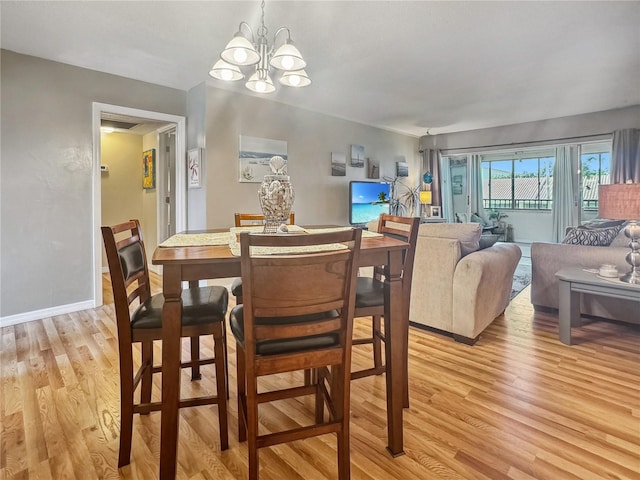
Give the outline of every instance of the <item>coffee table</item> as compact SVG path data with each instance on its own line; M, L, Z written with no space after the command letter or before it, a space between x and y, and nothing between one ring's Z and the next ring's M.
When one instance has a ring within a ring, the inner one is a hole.
M571 327L581 327L580 302L580 294L598 295L628 300L635 300L640 302L640 286L623 282L617 279L608 279L580 268L564 268L557 272L556 276L559 280L559 336L562 343L571 345Z

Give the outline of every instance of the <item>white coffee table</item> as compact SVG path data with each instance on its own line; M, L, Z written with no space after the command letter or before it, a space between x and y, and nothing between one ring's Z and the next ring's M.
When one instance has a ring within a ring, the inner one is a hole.
M571 345L571 327L581 327L580 300L580 294L598 295L628 300L635 300L640 302L640 285L629 284L616 279L606 279L593 273L580 268L564 268L557 272L556 276L559 280L559 336L562 343Z

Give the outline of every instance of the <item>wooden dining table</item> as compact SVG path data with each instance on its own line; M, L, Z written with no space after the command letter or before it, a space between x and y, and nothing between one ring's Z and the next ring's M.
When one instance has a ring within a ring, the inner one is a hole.
M240 257L234 256L228 244L211 246L157 247L153 255L152 264L163 266L163 292L165 299L163 310L162 335L162 391L160 457L160 480L167 480L176 478L179 419L181 344L181 294L183 281L195 282L199 280L235 277L241 276ZM403 303L401 274L403 253L410 245L406 242L385 236L371 237L362 237L359 266L384 266L386 272L385 281L385 324L387 375L386 374L388 452L395 457L403 454L403 408L408 401L405 378L407 370L408 352L408 309Z

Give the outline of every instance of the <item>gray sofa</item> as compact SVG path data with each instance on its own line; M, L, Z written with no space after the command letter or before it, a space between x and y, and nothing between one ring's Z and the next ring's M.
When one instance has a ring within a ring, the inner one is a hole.
M559 270L568 267L579 267L587 269L597 269L603 264L615 264L620 273L625 273L631 269L625 258L630 249L628 245L630 240L623 234L623 227L609 246L595 246L534 242L531 246L532 278L531 287L531 302L536 310L557 310L559 305L559 290L558 281L554 274ZM634 323L640 323L640 318L637 302L608 298L600 296L582 295L581 310L583 314Z

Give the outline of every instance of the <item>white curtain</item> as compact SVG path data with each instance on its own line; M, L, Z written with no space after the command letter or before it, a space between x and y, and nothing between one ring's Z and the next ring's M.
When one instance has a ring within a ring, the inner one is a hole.
M615 130L613 134L611 169L612 173L611 178L611 183L624 183L630 180L634 183L640 183L640 129Z
M485 214L483 203L483 193L482 170L481 159L479 155L469 155L468 160L470 166L469 171L469 191L470 199L469 203L471 214L475 213L483 219L488 220L488 218Z
M452 195L450 161L448 157L441 157L440 160L441 185L442 203L442 216L449 222L453 222L455 221L454 217Z
M560 243L565 235L566 227L577 225L577 189L575 185L575 177L573 173L577 168L579 156L579 147L574 145L561 146L556 148L556 155L553 176L553 183L552 196L553 200L552 209L552 216L553 228L552 233L553 241Z

